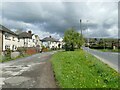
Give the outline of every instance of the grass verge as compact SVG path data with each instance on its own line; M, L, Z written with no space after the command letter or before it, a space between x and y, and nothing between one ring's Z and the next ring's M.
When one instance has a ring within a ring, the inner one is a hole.
M116 50L110 49L96 49L94 50L99 50L103 52L120 52L120 49L114 49Z
M15 58L6 57L5 56L3 60L2 57L1 55L0 63L1 63L14 60L21 58L27 57L31 55L25 54L24 55L24 56L21 55Z
M55 53L51 59L51 60L53 67L55 75L55 77L59 85L59 87L64 88L118 88L118 83L119 83L118 79L120 76L118 73L107 65L100 61L98 59L82 50L78 50L76 51L70 51L64 52L66 51Z

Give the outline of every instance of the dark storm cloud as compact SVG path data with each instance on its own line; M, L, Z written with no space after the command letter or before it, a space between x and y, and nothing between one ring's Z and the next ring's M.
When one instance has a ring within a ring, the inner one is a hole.
M49 34L53 34L57 36L63 35L64 32L67 28L74 27L79 31L80 31L80 24L79 20L82 19L82 28L85 30L89 28L91 33L90 36L99 36L98 32L102 34L102 36L108 36L113 34L111 34L112 30L109 28L116 29L115 27L117 23L117 3L112 3L114 2L108 3L110 2L103 3L99 3L81 2L77 3L71 2L59 2L54 3L50 2L40 2L42 3L34 2L21 2L17 3L13 2L5 2L2 7L3 25L7 26L12 29L27 30L31 30L35 32L35 33L39 33L40 35L45 34L45 35ZM89 20L89 22L85 22L88 20ZM104 35L103 32L103 31L105 31ZM112 9L112 13L111 11Z

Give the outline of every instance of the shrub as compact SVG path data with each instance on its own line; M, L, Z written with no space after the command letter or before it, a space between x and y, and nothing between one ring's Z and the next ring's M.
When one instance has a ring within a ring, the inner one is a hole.
M5 51L5 55L6 57L10 57L11 59L11 52L13 52L9 49L6 49Z
M26 53L27 48L25 47L19 47L18 46L17 51L20 52L20 55L24 56L25 51Z

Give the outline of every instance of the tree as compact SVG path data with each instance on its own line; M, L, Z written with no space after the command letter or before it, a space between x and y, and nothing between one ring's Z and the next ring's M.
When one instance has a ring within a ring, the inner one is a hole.
M65 43L65 50L68 51L74 51L75 48L80 48L82 46L83 42L83 40L80 34L81 33L76 32L74 28L69 28L71 29L66 30L64 34L64 39L63 40Z

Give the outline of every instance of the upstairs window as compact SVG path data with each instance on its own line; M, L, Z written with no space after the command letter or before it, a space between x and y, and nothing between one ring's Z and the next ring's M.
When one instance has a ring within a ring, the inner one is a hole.
M5 39L10 40L11 40L8 33L5 33Z
M35 42L35 39L33 39L33 42Z
M18 39L18 42L20 42L20 39Z
M13 41L15 41L15 37L13 37Z

